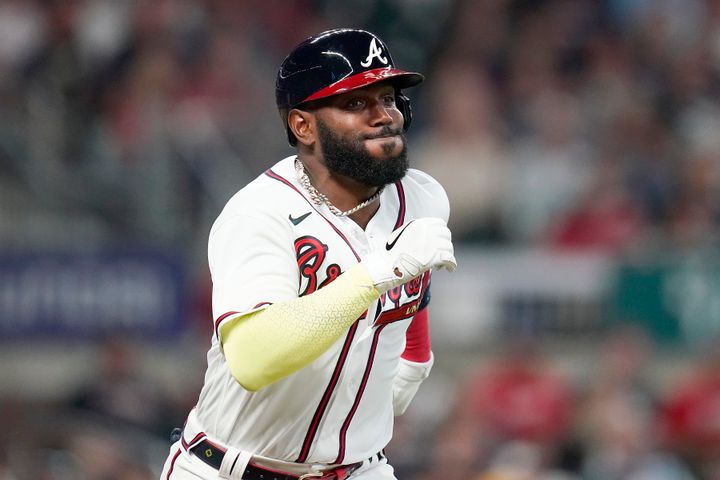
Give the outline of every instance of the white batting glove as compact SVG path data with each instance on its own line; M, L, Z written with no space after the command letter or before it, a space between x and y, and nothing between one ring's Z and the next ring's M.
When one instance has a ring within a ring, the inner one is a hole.
M455 271L456 265L450 231L443 220L438 218L422 218L410 221L392 232L382 250L375 251L364 257L361 263L366 267L377 289L382 293L390 289L403 284L431 269L445 268L449 271Z

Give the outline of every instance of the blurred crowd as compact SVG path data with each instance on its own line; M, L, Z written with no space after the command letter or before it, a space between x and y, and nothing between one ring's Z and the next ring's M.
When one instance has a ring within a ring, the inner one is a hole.
M224 203L238 188L290 152L273 101L276 68L290 48L310 34L340 25L370 28L387 41L399 66L426 73L426 83L410 92L415 114L409 135L411 164L432 174L447 188L451 204L451 227L458 244L601 250L612 255L716 247L720 223L720 0L242 0L3 0L0 4L0 206L0 248L102 248L123 245L174 247L186 255L202 296L207 290L205 252L208 227ZM402 479L539 480L720 480L720 347L710 341L688 370L651 383L646 370L653 367L654 345L643 331L611 332L588 353L593 369L553 369L553 356L538 339L499 339L490 359L445 385L453 397L431 422L413 409L402 419L388 453ZM197 393L195 384L172 396L146 377L126 344L98 345L97 379L68 399L36 405L0 392L0 420L13 435L0 439L0 480L143 480L155 477L167 449L169 429L182 422ZM197 336L202 351L209 336Z
M674 248L715 243L717 234L720 149L720 1L633 0L599 1L470 1L462 4L455 24L442 41L446 46L432 73L427 105L422 112L427 128L416 142L416 155L421 166L441 180L450 192L454 232L460 239L541 245L563 248L599 248L614 252L652 244Z
M117 244L172 245L203 259L209 225L229 197L247 182L290 152L274 101L274 84L278 65L294 45L311 34L351 22L357 26L378 16L390 22L405 13L432 15L444 2L429 2L412 9L396 6L397 13L385 12L387 2L348 2L348 11L331 1L225 0L5 0L0 5L0 112L5 120L0 128L0 238L6 246L111 245ZM418 27L413 39L396 43L418 67L427 52L418 45L426 30Z
M619 251L650 239L662 247L714 243L717 229L720 151L720 3L716 0L536 0L412 1L390 0L336 2L324 1L139 0L128 2L109 0L6 0L0 4L0 110L5 120L0 128L0 235L6 244L53 242L168 242L201 251L208 225L226 199L242 184L288 153L273 101L274 76L278 64L294 43L314 32L339 25L362 26L379 32L393 48L398 64L427 73L427 84L412 91L417 121L410 132L412 161L441 180L451 196L453 230L458 241L600 248ZM69 220L72 228L57 232Z
M588 362L582 367L560 366L559 357L533 339L511 339L481 365L471 364L467 374L454 390L450 404L439 424L433 424L425 441L409 445L397 437L389 447L389 458L396 450L400 455L400 477L421 480L449 479L502 480L683 480L720 478L720 428L718 424L720 389L720 344L716 343L699 353L683 372L667 376L661 380L649 373L658 359L654 344L640 328L626 327L607 332L585 355ZM413 435L422 436L423 431L414 426ZM400 432L406 419L400 419ZM413 455L410 449L421 449Z

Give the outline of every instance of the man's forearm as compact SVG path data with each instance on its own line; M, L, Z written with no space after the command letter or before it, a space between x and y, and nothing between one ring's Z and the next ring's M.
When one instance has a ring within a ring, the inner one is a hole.
M306 366L323 354L380 295L363 264L358 264L345 272L330 284L306 296L271 305L262 310L239 317L221 327L221 339L226 359L233 377L247 390L256 391Z

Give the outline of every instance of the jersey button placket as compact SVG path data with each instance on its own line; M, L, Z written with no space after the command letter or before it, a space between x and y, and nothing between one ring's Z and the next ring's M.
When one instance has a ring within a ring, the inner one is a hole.
M360 382L357 378L353 378L348 381L347 386L348 390L354 393L359 387Z
M369 238L365 231L361 229L357 228L357 230L354 235L358 245L360 246L359 249L362 256L367 255L371 250Z

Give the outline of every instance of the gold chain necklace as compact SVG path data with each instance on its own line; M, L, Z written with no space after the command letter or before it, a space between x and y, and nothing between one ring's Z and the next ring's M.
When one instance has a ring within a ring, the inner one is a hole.
M341 217L346 217L364 208L377 200L382 192L384 187L380 187L377 192L367 199L356 206L346 211L342 211L336 207L331 203L326 195L320 192L312 185L305 169L301 161L296 156L295 161L295 167L298 180L303 187L308 193L313 203L319 206L325 204L332 214Z

